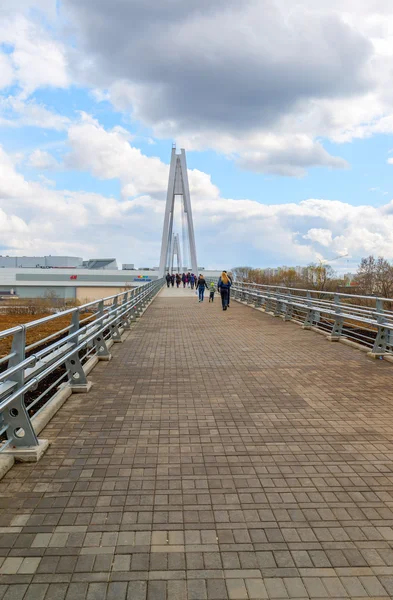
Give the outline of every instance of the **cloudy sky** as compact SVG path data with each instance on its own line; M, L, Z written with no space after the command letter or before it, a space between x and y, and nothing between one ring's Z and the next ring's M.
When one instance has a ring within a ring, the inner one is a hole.
M186 148L199 264L209 267L296 265L348 255L332 264L341 271L350 270L361 257L371 253L393 259L393 3L383 0L99 0L2 0L0 4L0 254L68 254L89 257L115 256L120 261L149 267L158 264L171 143Z

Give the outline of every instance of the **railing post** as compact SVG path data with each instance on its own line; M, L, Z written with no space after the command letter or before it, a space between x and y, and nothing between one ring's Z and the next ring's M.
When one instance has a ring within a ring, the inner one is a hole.
M142 304L142 299L138 297L142 294L141 289L137 288L136 290L135 297L135 302L134 311L135 317L137 320L141 316L143 311Z
M274 312L274 316L276 317L280 317L282 313L282 306L283 308L282 302L280 298L280 293L277 289L276 292L276 296L275 303L276 301Z
M125 315L123 317L123 323L122 325L124 330L129 330L130 328L130 309L127 308L127 306L129 298L129 292L126 292L123 297L123 307L126 311Z
M148 290L143 290L142 294L143 294L142 300L141 304L143 309L145 309L149 301L149 295Z
M270 313L273 311L272 304L272 295L269 289L266 293L267 294L267 298L265 308L265 312Z
M96 350L96 354L100 361L101 360L107 361L111 360L111 355L109 351L104 337L103 332L96 334L93 340L94 345ZM100 318L104 316L104 302L102 299L99 303L98 316ZM100 322L100 327L104 326L103 319Z
M263 290L259 290L258 306L261 310L265 310L265 299L263 296L264 292Z
M137 320L139 316L136 305L135 304L131 306L130 313L130 320L135 323ZM135 302L135 299L133 299L133 302Z
M76 349L72 356L66 360L66 366L69 383L73 392L83 392L85 393L89 391L91 387L91 382L88 381L79 357L79 353ZM76 310L72 316L71 326L69 331L70 335L77 333L80 327L79 318L79 310ZM72 337L71 345L77 349L79 336Z
M285 311L283 317L284 321L289 321L292 319L293 313L293 305L290 300L291 300L292 296L290 292L288 292L288 299L286 302L285 307Z
M261 298L257 289L256 291L256 296L254 302L254 307L257 308L261 307Z
M113 301L112 306L113 310L110 312L110 319L115 318L115 322L110 324L110 336L114 343L118 343L122 342L121 335L119 329L119 319L118 315L119 311L118 306L118 296L116 296Z
M142 299L138 299L136 300L135 309L135 318L139 318L142 314L143 310L142 305ZM138 295L142 293L139 290L137 294L136 293L136 298L138 298Z
M12 448L21 449L28 447L38 447L39 443L26 408L24 401L24 395L21 391L2 413L4 424L8 426L6 434L8 439L11 441L6 453L15 454ZM19 331L15 333L13 337L11 353L15 355L8 360L8 368L13 368L25 360L26 330L25 325L21 325ZM25 381L23 368L20 368L13 376L12 380L16 385L12 393L17 392L23 388Z
M327 340L334 342L339 340L342 334L343 322L343 317L339 315L341 315L341 310L340 297L336 294L334 295L335 313L335 319L330 336L328 336Z
M303 329L311 329L314 319L314 312L312 306L312 300L310 292L307 289L307 299L306 303L308 308L307 309L306 316L304 322L302 326Z
M378 358L382 356L386 353L389 331L384 325L386 321L383 314L377 314L377 320L378 326L377 335L373 347L372 351L367 354L372 358ZM383 301L382 299L378 298L376 300L376 313L384 313Z
M129 310L129 318L130 322L136 322L137 317L138 315L137 314L135 305L132 305L132 303L135 297L136 293L136 288L133 288L130 295L131 306Z

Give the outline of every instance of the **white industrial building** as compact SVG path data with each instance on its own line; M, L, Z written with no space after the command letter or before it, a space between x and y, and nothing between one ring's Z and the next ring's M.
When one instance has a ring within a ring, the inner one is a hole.
M44 298L50 296L65 300L78 300L83 303L119 293L129 288L138 286L158 278L159 274L157 270L132 270L76 268L30 268L19 267L15 268L0 268L0 294L7 295L12 294L20 298ZM217 271L204 271L205 276L218 278L221 273Z
M0 268L39 268L43 269L52 268L76 268L99 269L117 269L117 262L115 258L103 259L94 259L84 260L80 257L66 256L24 256L20 257L14 256L0 256Z
M30 268L19 267L15 268L0 268L0 292L11 292L19 298L44 298L49 296L67 300L77 300L84 302L116 294L129 288L141 285L141 283L157 279L158 273L152 273L137 271L124 271L116 269L66 268Z

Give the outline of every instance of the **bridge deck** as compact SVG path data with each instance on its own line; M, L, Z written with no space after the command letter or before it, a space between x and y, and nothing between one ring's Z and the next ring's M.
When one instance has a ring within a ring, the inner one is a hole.
M199 304L190 291L171 290L156 299L122 344L113 347L114 361L100 364L90 376L95 384L89 394L72 396L41 435L53 443L39 464L16 465L1 482L0 600L103 600L194 600L314 598L384 598L393 596L393 412L392 364L369 360L361 353L340 344L330 344L321 336L235 303L225 314L217 302Z

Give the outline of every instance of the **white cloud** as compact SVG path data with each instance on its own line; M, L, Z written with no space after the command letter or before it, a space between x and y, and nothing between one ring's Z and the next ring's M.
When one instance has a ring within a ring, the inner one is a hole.
M8 56L9 65L13 70L13 76L26 97L40 87L66 88L70 82L65 54L65 49L59 41L54 39L48 30L37 20L29 20L20 13L16 12L3 19L0 35L0 43L8 45L11 50Z
M16 83L18 90L15 96L0 97L0 125L31 126L67 132L70 151L64 166L88 172L100 180L120 180L121 200L97 194L53 189L53 182L41 175L38 183L28 181L19 173L17 161L0 149L0 189L2 242L14 251L117 255L120 261L157 264L169 166L157 158L144 156L125 129L116 126L107 131L94 119L84 114L75 123L32 97L34 90L49 87L65 89L72 83L86 83L97 102L111 101L115 107L150 126L157 135L172 137L189 149L213 148L235 160L244 169L302 178L310 166L347 168L347 162L326 152L321 137L342 143L380 133L393 133L393 93L387 83L391 80L393 52L393 8L378 0L329 0L246 0L241 6L232 0L179 0L111 2L64 0L63 4L88 17L66 31L72 41L67 49L59 39L59 24L54 0L40 0L37 5L51 18L50 27L35 16L33 0L3 1L0 7L3 24L0 37L10 54L0 54L0 90ZM393 201L381 207L350 205L344 202L316 199L273 205L223 198L208 174L192 169L189 173L200 262L208 265L216 255L216 266L251 262L255 265L306 263L315 260L323 246L325 256L339 255L346 249L355 258L373 252L393 259ZM29 156L29 164L41 170L57 166L49 152L39 149ZM136 20L120 18L132 9ZM174 30L173 44L168 46L167 38Z
M43 170L52 170L58 168L59 164L53 156L49 153L45 151L39 149L35 149L30 155L28 161L28 165L36 169Z
M90 94L95 101L99 103L104 102L110 101L110 95L108 91L99 89L91 89Z
M306 168L314 166L325 166L333 168L349 168L348 162L340 158L331 156L323 147L319 142L314 142L311 138L298 134L291 136L286 135L278 136L267 135L264 139L260 139L259 144L260 150L245 150L241 152L238 160L238 164L245 169L259 172L296 177L302 177L306 175Z
M225 261L231 265L251 261L256 265L276 263L307 263L316 259L322 244L328 257L348 253L357 258L371 252L393 258L393 202L378 208L367 206L355 207L337 200L310 199L297 204L289 202L279 205L266 205L250 200L235 200L222 198L219 189L213 185L209 175L197 170L190 170L189 175L200 260L205 264L211 264L211 256L218 256L216 266ZM128 223L133 235L137 236L144 232L144 244L156 252L151 264L157 262L168 174L168 167L157 158L145 156L131 144L128 135L121 129L106 131L97 121L83 114L81 121L70 128L69 139L71 150L66 163L89 171L99 179L120 179L125 200L121 202L90 196L91 200L84 198L84 206L92 207L108 220L108 227L120 218L123 223ZM144 263L148 260L141 247L137 254Z
M14 78L14 74L11 62L9 58L6 54L0 52L0 90L9 86L13 83Z
M58 131L66 130L70 123L70 119L64 116L54 112L42 104L37 103L34 99L26 99L19 96L0 97L0 125L7 127L21 127L28 126L46 129L52 129Z
M130 187L135 197L124 195L124 201L98 194L52 189L47 181L35 182L27 181L17 170L17 162L0 149L0 188L2 243L13 253L61 253L83 255L114 255L122 262L157 264L164 213L168 167L157 158L147 157L131 146L123 131L106 131L93 120L86 117L78 125L74 125L70 137L72 151L68 161L85 160L83 167L102 179L118 178L126 191ZM250 199L236 200L223 198L207 173L190 169L189 176L199 260L204 266L229 267L243 263L261 266L277 264L306 264L316 260L323 246L323 254L328 257L349 253L354 260L371 253L393 259L393 201L381 207L363 206L356 207L336 200L309 199L297 204L290 202L278 205L261 204Z
M48 178L42 174L39 174L38 177L39 180L43 186L48 187L54 187L56 186L56 182L55 181Z
M0 125L10 127L32 126L63 131L68 125L69 119L57 113L31 97L36 90L42 88L67 88L71 81L69 75L65 49L61 42L57 39L54 26L55 9L56 3L52 0L41 0L36 3L22 0L18 2L2 2L0 8L2 23L0 31L0 48L3 44L7 52L0 52L0 90L4 90L12 84L15 88L9 95L0 95ZM28 19L25 15L31 11L32 16ZM48 25L49 18L52 30ZM44 12L45 19L41 18Z
M303 239L310 240L313 242L316 242L321 245L327 247L331 246L333 241L332 236L332 231L328 229L316 228L312 228L308 230L307 235L303 235Z
M328 153L322 146L322 137L341 143L381 133L393 133L393 93L389 85L393 72L393 4L383 1L349 0L245 0L241 5L232 0L219 0L185 3L181 0L147 0L143 3L132 0L114 5L110 0L102 0L98 6L94 0L64 0L64 7L73 22L77 45L72 57L73 67L79 78L95 88L96 99L110 99L116 109L126 112L151 127L157 136L174 139L189 149L214 149L236 159L245 168L263 172L301 177L310 166L347 167L345 161Z
M99 194L51 189L51 180L41 179L40 183L28 181L16 170L16 159L12 159L0 146L0 203L4 214L0 214L0 225L2 233L2 246L6 247L8 253L16 254L21 253L34 254L41 253L74 254L86 256L99 255L115 255L124 254L124 263L143 249L140 257L155 263L159 250L156 237L163 217L164 204L149 196L141 196L136 200L123 202Z
M66 163L68 167L91 171L93 175L101 179L120 179L122 186L122 192L125 197L158 192L162 192L166 185L167 173L167 167L158 159L145 157L140 150L129 145L129 132L119 127L106 131L98 122L87 115L82 113L80 122L71 126L68 131L68 139L72 151L66 159Z
M28 227L26 223L20 218L14 215L7 215L0 207L0 231L3 235L6 234L7 236L17 234L23 234L28 231Z
M17 98L7 100L9 109L0 110L0 124L11 126L15 123L62 130L68 127L70 121L38 103L24 100L41 87L67 88L71 82L91 88L91 95L99 102L110 100L114 107L151 126L156 136L171 138L189 149L212 148L236 160L244 169L302 178L310 167L347 168L346 161L327 152L321 139L325 138L342 143L380 133L393 133L393 93L387 83L393 74L393 7L387 2L358 0L355 7L352 0L246 0L240 5L233 0L206 0L185 2L178 0L113 2L109 0L63 0L60 11L55 0L4 0L0 7L3 23L0 40L11 48L9 55L0 55L0 89L15 81L21 90ZM166 41L173 31L171 45Z
M0 7L0 14L3 18L14 14L16 10L22 14L26 14L32 11L36 12L41 11L43 15L48 18L53 18L56 16L57 8L57 4L56 0L2 0Z

